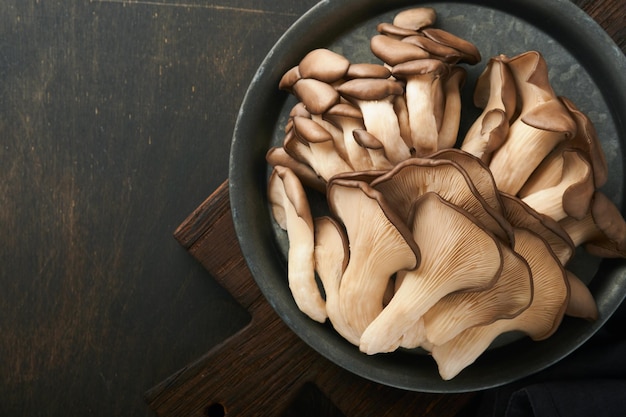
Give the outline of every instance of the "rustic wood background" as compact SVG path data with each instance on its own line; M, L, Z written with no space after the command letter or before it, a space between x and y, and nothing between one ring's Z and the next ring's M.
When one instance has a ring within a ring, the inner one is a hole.
M296 19L316 3L312 0L0 0L0 317L0 416L152 415L142 394L240 329L250 317L172 237L173 230L227 178L227 155L236 115L249 81L271 46ZM626 51L625 0L575 1L601 24L622 49Z

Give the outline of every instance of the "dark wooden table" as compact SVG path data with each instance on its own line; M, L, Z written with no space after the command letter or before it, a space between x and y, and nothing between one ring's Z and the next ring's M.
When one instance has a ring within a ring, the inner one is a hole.
M311 0L135 1L127 0L0 0L0 389L0 416L152 415L143 394L242 328L249 320L248 312L173 238L172 233L227 177L227 159L231 135L240 103L258 65L282 32L317 1ZM601 25L626 52L625 0L575 1Z

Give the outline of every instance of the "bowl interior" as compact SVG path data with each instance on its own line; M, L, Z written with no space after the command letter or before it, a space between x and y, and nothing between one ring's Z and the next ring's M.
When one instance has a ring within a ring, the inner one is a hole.
M290 328L319 353L348 370L371 380L404 389L428 392L452 392L473 391L501 385L537 372L556 362L576 349L597 331L617 308L626 295L626 261L595 259L580 251L568 267L589 285L598 303L601 318L593 323L566 318L555 335L543 342L532 342L525 338L493 347L451 381L441 381L433 359L425 355L402 351L382 355L366 356L334 332L331 325L315 323L297 309L287 286L286 267L287 240L285 232L277 228L269 212L266 191L269 169L265 161L265 154L270 146L282 143L285 123L295 99L277 88L281 76L311 50L320 47L329 48L346 56L353 62L378 62L369 49L369 41L379 22L390 22L400 9L427 5L436 9L438 18L436 25L473 42L483 55L482 63L467 68L468 76L463 92L463 110L459 138L481 112L472 105L473 86L489 57L500 54L511 56L530 50L539 50L547 60L552 85L556 93L569 98L592 119L601 139L609 167L610 177L602 191L621 208L624 192L624 145L626 141L626 59L621 51L595 22L569 1L532 0L417 3L413 1L348 0L321 2L295 23L274 46L258 70L248 90L239 114L232 141L229 177L231 205L236 232L245 258L255 279L268 301Z

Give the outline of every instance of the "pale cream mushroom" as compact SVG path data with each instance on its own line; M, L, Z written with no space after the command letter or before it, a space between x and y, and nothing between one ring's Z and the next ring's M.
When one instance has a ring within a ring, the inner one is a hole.
M360 335L354 332L345 321L339 306L339 288L342 276L347 266L349 255L349 244L343 226L330 216L314 218L315 232L315 247L314 251L315 263L315 269L321 281L325 294L326 309L329 320L336 331L343 337L351 343L358 346Z
M512 196L508 194L501 193L506 218L513 227L528 229L543 238L560 261L562 265L568 264L575 254L575 245L568 234L558 222L550 217L537 212L516 196Z
M529 306L533 297L533 286L530 268L525 260L506 245L501 245L503 256L503 266L501 275L492 288L482 291L453 293L444 297L426 312L423 317L425 336L428 346L444 344L466 329L471 327L488 324L496 320L515 317Z
M445 99L443 84L450 71L450 66L439 60L433 59L420 59L399 63L392 68L392 76L406 81L405 95L408 112L411 135L411 140L416 156L426 156L438 150L438 143L439 133L444 119Z
M553 186L536 191L523 197L523 201L535 210L558 221L568 216L581 219L587 213L595 190L591 165L580 151L572 149L562 153L563 163L559 182Z
M344 321L356 335L360 335L374 318L382 311L384 296L391 276L401 270L416 268L420 261L420 251L413 239L410 230L394 212L381 194L372 188L365 182L335 178L328 185L327 200L332 214L342 222L346 230L350 247L350 257L339 286L339 305Z
M499 277L502 269L502 254L500 242L475 221L470 214L443 199L434 192L428 192L415 202L413 213L412 233L421 253L421 261L416 269L402 273L403 279L390 302L365 330L361 336L359 349L364 353L372 354L396 350L399 346L410 347L403 344L403 336L410 331L426 311L444 296L456 291L475 291L490 288ZM415 340L411 337L406 339Z
M444 80L443 87L443 92L445 104L441 126L438 133L437 144L437 149L440 150L454 147L456 143L459 129L462 111L461 90L465 82L467 73L463 67L455 66L450 71L448 77Z
M576 246L583 245L588 252L595 256L609 258L626 258L626 222L617 206L601 191L597 190L594 194L590 209L586 216L579 220L571 217L567 217L559 222L562 227L568 234Z
M499 189L510 194L517 194L534 170L559 142L575 137L577 128L576 124L551 87L548 76L547 66L543 57L539 52L530 51L509 59L507 64L513 75L521 103L520 116L512 122L505 142L493 153L489 165Z
M403 85L398 81L390 79L372 79L360 78L347 81L337 87L337 91L347 100L358 106L362 113L366 130L383 143L387 158L394 164L410 157L410 151L401 137L398 119L393 107L393 100L395 96L404 94Z
M301 311L315 321L324 322L327 318L325 304L315 278L314 251L314 223L305 191L299 179L288 167L275 166L268 182L268 196L273 216L279 226L287 232L289 242L288 257L288 280L290 289L296 304Z
M473 96L474 106L484 109L478 118L473 122L465 136L461 145L461 149L474 155L488 164L492 153L503 144L509 131L510 120L515 116L517 94L514 79L502 56L498 56L490 59L486 67L477 80Z
M542 340L551 336L556 330L561 322L568 304L569 294L569 286L565 271L547 243L537 235L525 229L519 228L515 230L515 245L513 249L525 259L530 267L534 290L532 302L530 306L514 318L498 320L490 324L466 329L451 340L441 345L434 345L430 353L437 363L440 375L445 380L449 380L475 361L490 345L496 337L506 332L519 331L524 333L534 340Z

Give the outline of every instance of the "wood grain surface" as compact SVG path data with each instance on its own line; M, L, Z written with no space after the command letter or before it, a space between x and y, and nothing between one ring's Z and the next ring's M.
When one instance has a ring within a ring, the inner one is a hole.
M0 229L2 236L0 247L0 416L154 415L144 398L144 392L177 373L247 325L251 316L172 236L172 231L227 178L229 144L237 114L246 89L261 60L284 31L317 1L270 0L0 0ZM625 51L625 0L576 0ZM317 404L324 404L324 396L307 386L303 391Z

